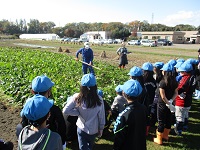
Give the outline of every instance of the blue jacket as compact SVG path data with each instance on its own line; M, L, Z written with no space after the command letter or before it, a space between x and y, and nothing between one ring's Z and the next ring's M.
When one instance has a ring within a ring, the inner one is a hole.
M93 61L93 52L91 48L88 49L83 48L79 49L76 53L76 57L78 58L78 55L81 54L82 54L82 60L87 63L89 63Z

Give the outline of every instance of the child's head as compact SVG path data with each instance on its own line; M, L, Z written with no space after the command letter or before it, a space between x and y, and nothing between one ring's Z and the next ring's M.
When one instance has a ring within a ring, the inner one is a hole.
M41 125L47 118L49 114L50 109L53 105L53 101L51 100L49 100L44 96L37 94L32 97L33 98L28 99L28 100L25 105L21 112L21 114L25 116L33 126L37 127Z
M143 73L141 68L139 67L135 66L131 68L129 73L127 74L130 75L130 78L142 76Z
M115 89L115 90L118 95L122 95L122 85L118 85Z
M132 101L137 100L140 96L142 92L143 89L139 82L136 80L130 80L126 81L122 87L123 91L123 94L126 99L130 101Z
M193 69L192 64L185 62L182 64L181 65L178 69L178 73L179 71L181 75L184 75L190 73Z
M31 85L33 93L36 94L44 95L47 91L51 91L49 90L54 86L54 82L51 81L51 79L44 75L40 76L38 76L34 78Z

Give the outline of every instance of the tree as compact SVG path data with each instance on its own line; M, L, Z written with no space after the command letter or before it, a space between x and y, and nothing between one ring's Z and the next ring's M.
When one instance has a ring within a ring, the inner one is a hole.
M28 28L29 26L28 30L28 34L29 33L33 34L40 33L40 22L36 19L31 19L29 24L28 22Z

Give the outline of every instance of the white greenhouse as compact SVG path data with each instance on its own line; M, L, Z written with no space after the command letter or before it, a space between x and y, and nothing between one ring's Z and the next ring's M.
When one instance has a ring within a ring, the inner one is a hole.
M18 37L21 39L25 39L40 40L58 40L61 38L56 34L22 34Z

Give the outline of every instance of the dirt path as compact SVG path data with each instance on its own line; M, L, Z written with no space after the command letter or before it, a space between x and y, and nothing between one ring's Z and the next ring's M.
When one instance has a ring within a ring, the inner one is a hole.
M9 107L8 107L1 102L0 103L0 119L1 117L0 124L0 139L3 139L5 141L9 141L13 142L14 146L14 150L18 149L17 148L17 139L15 133L15 129L20 120L19 113L21 112L17 109L14 109L14 110Z

